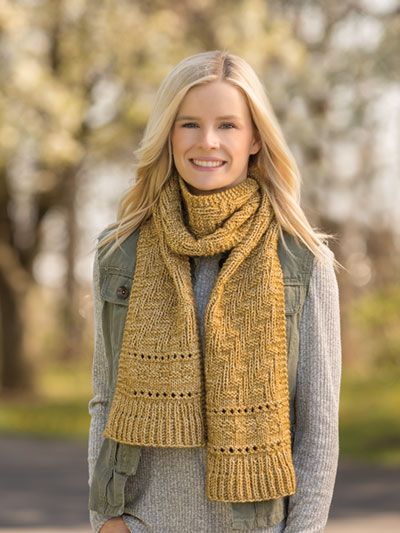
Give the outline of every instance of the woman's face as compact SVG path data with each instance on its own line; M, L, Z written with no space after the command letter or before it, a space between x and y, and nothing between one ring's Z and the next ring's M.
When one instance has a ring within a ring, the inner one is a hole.
M258 152L261 146L256 136L252 123L250 112L244 95L232 85L223 81L216 81L207 84L193 87L188 91L179 108L171 133L171 138L174 161L177 171L184 180L193 194L205 194L223 190L236 185L247 177L249 155Z

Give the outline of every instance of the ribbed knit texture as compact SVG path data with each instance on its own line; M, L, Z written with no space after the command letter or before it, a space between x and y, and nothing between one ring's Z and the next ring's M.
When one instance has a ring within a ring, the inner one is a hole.
M338 409L341 367L341 357L338 290L332 265L326 266L316 263L312 275L300 322L300 350L297 376L296 411L296 424L293 452L297 481L297 492L289 498L289 507L286 519L274 527L252 529L258 533L322 533L326 524L332 497L337 467L338 451ZM204 448L181 449L169 448L143 448L136 475L128 478L125 494L126 503L136 517L126 514L122 517L132 533L194 533L232 533L230 503L208 501L204 492L206 453ZM89 486L103 438L102 434L110 405L108 382L108 368L101 322L102 302L100 292L98 255L93 262L93 296L95 325L93 367L93 394L88 406L91 417L88 454ZM201 258L197 261L193 280L200 322L218 272L217 258ZM91 529L97 533L109 517L90 510Z
M189 192L182 178L173 175L164 186L151 218L142 225L138 239L135 274L132 285L121 349L116 388L104 436L126 444L161 447L207 447L206 493L209 499L230 502L260 501L293 494L296 486L291 447L284 288L282 270L277 251L278 227L268 195L256 178L248 177L239 184L226 190L197 196ZM189 261L190 256L210 256L227 251L231 250L220 272L205 311L204 373L202 371L200 338ZM188 217L188 227L184 218L183 205Z

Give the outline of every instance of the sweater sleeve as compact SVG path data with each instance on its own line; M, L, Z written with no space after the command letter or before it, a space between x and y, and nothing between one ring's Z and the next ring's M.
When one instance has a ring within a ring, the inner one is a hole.
M339 437L338 424L341 371L341 352L339 294L337 282L332 260L325 264L315 259L308 293L303 308L300 324L300 347L295 404L296 418L296 425L293 448L293 459L297 483L296 493L289 497L288 515L284 533L318 533L323 532L327 522L336 476L339 452Z
M90 487L96 461L99 454L103 439L102 435L106 422L109 398L108 383L108 363L105 352L101 319L102 317L102 301L100 297L100 278L98 252L96 252L93 265L93 278L92 289L94 329L94 344L92 368L92 396L88 404L88 410L91 418L90 423L88 445L88 464L89 478L88 483ZM102 526L110 517L91 510L89 512L90 521L93 531L99 532Z

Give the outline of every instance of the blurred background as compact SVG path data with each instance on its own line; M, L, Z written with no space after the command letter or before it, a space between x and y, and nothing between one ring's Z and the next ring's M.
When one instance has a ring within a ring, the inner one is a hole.
M93 345L92 268L96 235L116 217L117 202L133 182L133 151L139 142L160 81L180 59L200 51L225 48L244 57L259 74L303 175L302 205L312 224L337 236L330 246L345 269L338 273L342 318L343 373L341 395L341 471L361 477L369 470L387 489L400 471L400 2L393 0L316 1L230 0L133 1L129 0L0 0L0 455L9 475L2 492L8 507L0 510L0 528L33 526L55 530L46 510L30 500L37 484L29 493L28 468L35 463L34 454L67 460L65 474L77 463L82 497L65 514L65 527L86 527L86 447L89 423L87 406L91 393L91 362ZM387 493L378 512L386 513L400 529L400 511L390 507ZM21 508L17 478L24 476L24 513ZM17 475L11 466L26 458L26 469ZM353 492L344 481L336 500ZM350 517L348 511L334 511L333 518ZM376 501L378 492L371 492L362 501ZM47 474L54 475L56 465Z

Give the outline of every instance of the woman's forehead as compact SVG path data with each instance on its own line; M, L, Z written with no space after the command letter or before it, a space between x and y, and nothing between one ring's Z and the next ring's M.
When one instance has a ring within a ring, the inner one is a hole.
M203 116L212 115L216 118L226 119L236 117L237 119L244 118L249 116L249 111L246 99L240 90L228 82L222 81L215 81L192 87L187 93L179 106L178 113L179 117L201 118Z

